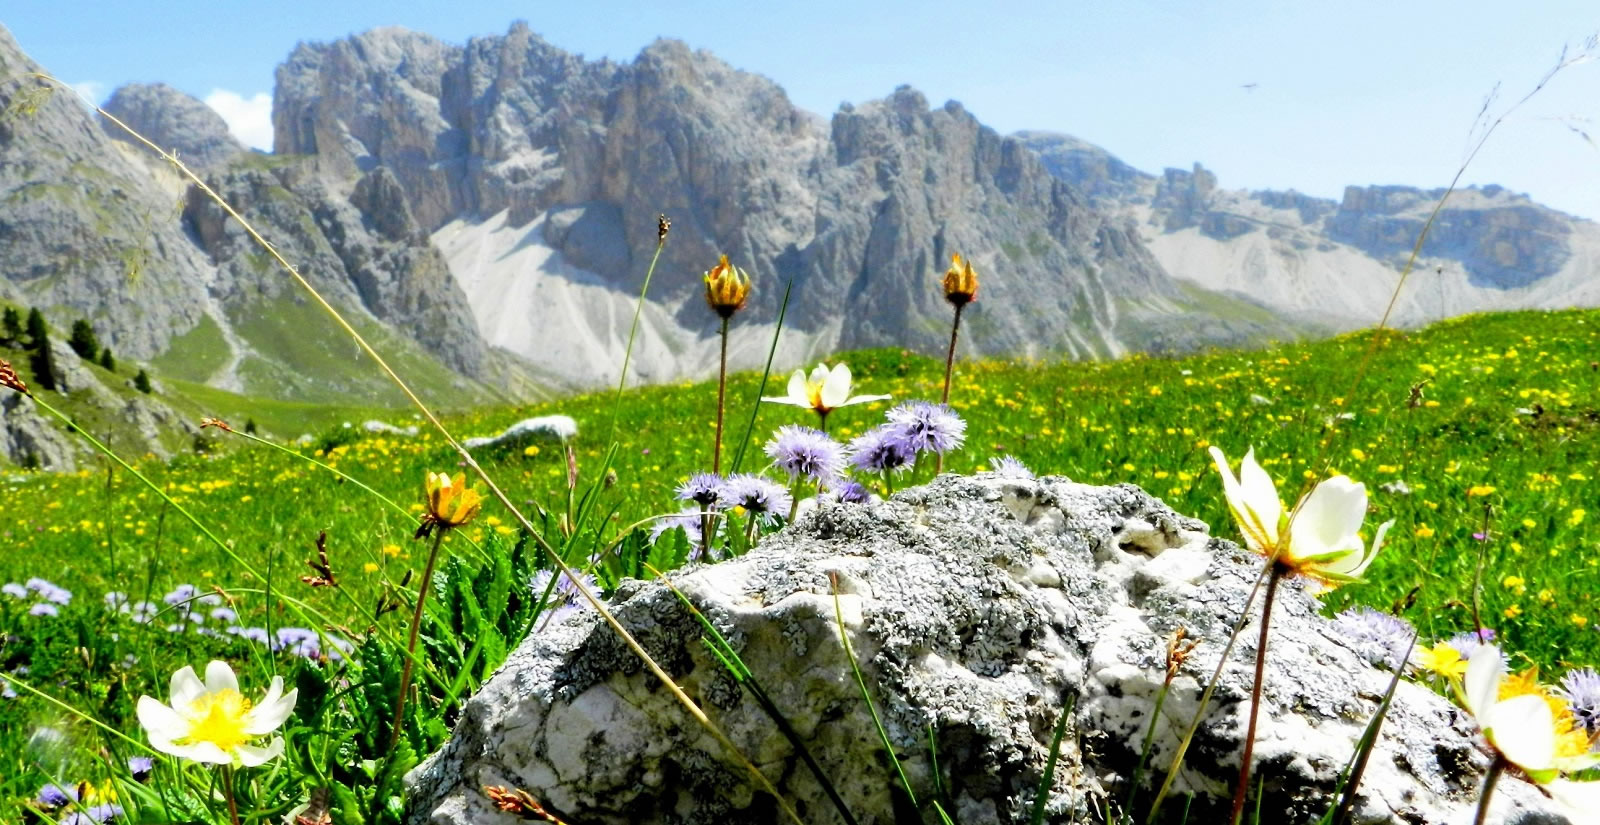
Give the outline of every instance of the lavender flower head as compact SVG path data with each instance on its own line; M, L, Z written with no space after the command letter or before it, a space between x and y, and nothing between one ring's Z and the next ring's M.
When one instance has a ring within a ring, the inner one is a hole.
M1407 622L1389 614L1366 607L1358 607L1341 612L1334 618L1334 625L1355 643L1356 651L1371 664L1384 666L1393 669L1400 667L1405 660L1415 632Z
M675 515L665 517L657 520L651 531L649 540L651 544L655 544L663 534L672 529L679 528L683 529L690 543L695 549L691 553L691 559L697 551L703 532L702 524L704 516L696 509L686 509Z
M28 612L29 616L42 617L57 617L59 614L59 608L52 604L44 602L40 602L33 605Z
M887 413L889 423L899 430L905 443L917 453L933 452L941 455L961 447L965 439L966 422L947 406L924 401L913 401L896 406Z
M539 570L531 578L528 585L535 599L541 597L555 578L556 582L548 607L555 611L555 615L560 615L569 610L587 606L587 601L582 599L578 590L568 577L554 570ZM585 587L593 591L599 588L593 574L580 574L579 578Z
M125 613L129 601L127 594L120 591L111 591L104 594L104 601L108 609L118 610Z
M26 583L26 588L35 592L44 600L59 605L68 605L72 598L72 593L42 578L35 577L29 579Z
M859 471L883 473L905 471L915 462L917 452L901 427L894 424L885 424L874 428L851 440L848 446L850 464Z
M841 446L824 432L813 428L796 425L785 425L777 430L774 437L765 447L766 454L774 460L775 464L793 480L806 478L819 483L838 475L844 468L844 455Z
M785 487L759 475L751 474L739 474L729 477L723 491L722 505L726 507L741 507L764 524L770 524L787 515L792 505L792 497Z
M1019 460L1009 455L997 456L992 463L992 472L999 477L1027 480L1032 480L1036 478L1032 470Z
M865 504L873 500L873 494L863 485L851 479L837 479L829 483L828 494L840 503L851 504Z
M180 584L172 591L168 593L163 597L163 601L169 605L177 605L188 601L196 594L197 590L193 584Z
M24 599L28 598L28 591L22 584L14 582L9 582L0 587L0 591L9 596L16 599Z
M71 786L65 786L52 783L43 786L34 800L42 807L49 809L61 808L77 800L78 796L76 788Z
M146 756L134 756L127 759L128 770L135 781L143 782L149 779L153 771L153 758Z
M1572 712L1591 737L1600 729L1600 675L1594 668L1585 668L1570 671L1561 679L1560 694L1566 698Z
M1490 628L1484 628L1478 631L1468 631L1457 634L1446 640L1446 643L1455 648L1463 660L1470 659L1472 654L1483 644L1494 641L1496 635L1494 630Z
M694 502L704 509L713 509L721 499L725 484L724 480L718 475L710 473L700 473L693 475L676 489L676 499Z

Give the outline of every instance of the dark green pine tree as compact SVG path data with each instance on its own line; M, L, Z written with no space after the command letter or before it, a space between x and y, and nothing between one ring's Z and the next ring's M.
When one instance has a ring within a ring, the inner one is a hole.
M21 316L14 307L6 306L3 312L3 320L0 320L0 335L9 345L14 347L20 344L23 332Z
M134 379L134 387L142 393L149 394L153 392L151 381L146 371L141 368L136 375Z
M111 348L105 346L100 352L98 362L101 367L109 371L115 371L116 363Z
M29 310L26 323L26 332L28 339L27 345L29 349L40 349L40 342L48 342L48 327L40 311L36 307Z
M86 319L79 319L73 323L68 341L69 346L83 359L93 362L99 357L100 345L92 325Z

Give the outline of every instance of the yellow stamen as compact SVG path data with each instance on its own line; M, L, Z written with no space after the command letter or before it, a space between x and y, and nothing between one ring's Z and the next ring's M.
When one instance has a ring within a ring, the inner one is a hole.
M251 705L251 701L235 690L229 689L203 695L190 706L186 715L190 725L189 733L180 743L187 744L206 742L214 744L225 751L230 751L252 738L244 732Z

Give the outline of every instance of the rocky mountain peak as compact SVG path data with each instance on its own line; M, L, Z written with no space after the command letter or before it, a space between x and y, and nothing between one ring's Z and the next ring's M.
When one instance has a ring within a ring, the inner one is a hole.
M161 147L175 151L181 160L197 169L214 168L249 150L229 133L227 124L217 112L200 100L166 84L128 84L118 88L102 108ZM112 138L130 143L134 140L113 123L105 122L101 125Z

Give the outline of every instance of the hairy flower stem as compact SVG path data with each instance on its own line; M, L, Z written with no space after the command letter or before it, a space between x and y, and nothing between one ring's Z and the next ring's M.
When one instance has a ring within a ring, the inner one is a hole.
M962 312L965 304L956 304L951 336L946 360L943 387L941 395L941 404L948 404L952 377L954 356L956 348ZM942 472L944 455L939 453L936 461L935 476Z
M1250 714L1243 746L1239 779L1233 801L1232 814L1229 821L1235 825L1241 820L1249 787L1249 778L1263 683L1270 621L1276 588L1283 575L1275 561L1268 561L1272 568L1268 576L1264 598L1262 617L1255 667L1255 677L1252 690Z
M1508 763L1504 757L1497 752L1489 768L1485 781L1476 815L1474 821L1474 825L1485 825L1491 805L1492 796L1498 781Z
M416 647L422 618L439 549L447 529L442 527L436 527L434 540L429 553L418 589L417 601L410 626L406 654L403 665L399 692L397 697L391 730L389 749L391 754L399 744L403 725L403 713L412 678Z
M240 825L240 821L234 789L235 781L234 769L232 765L223 765L222 770L222 790L229 809L230 821L233 825Z
M720 475L720 458L722 449L726 382L728 335L729 318L722 318L720 332L721 343L715 439L713 462L713 473Z
M795 519L800 501L800 492L803 482L802 477L796 477L791 488L791 507L788 515L787 522L792 523Z
M827 433L827 419L831 410L820 410L816 410L819 421L818 429L823 433Z
M708 505L702 505L700 514L701 522L701 528L700 553L702 561L709 562L709 548L712 529L712 518Z

